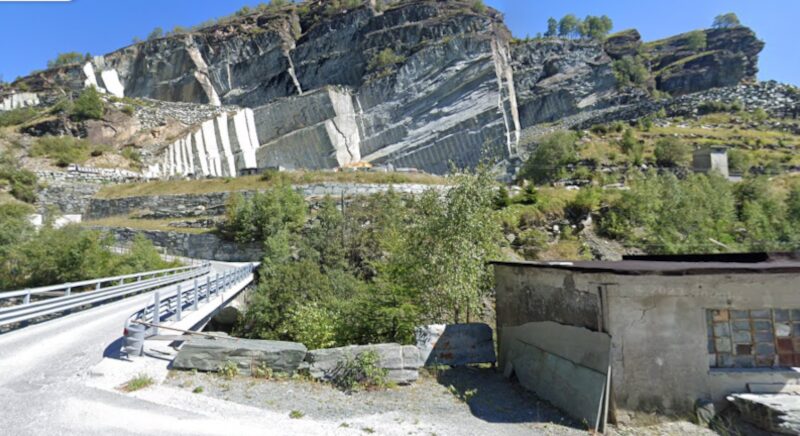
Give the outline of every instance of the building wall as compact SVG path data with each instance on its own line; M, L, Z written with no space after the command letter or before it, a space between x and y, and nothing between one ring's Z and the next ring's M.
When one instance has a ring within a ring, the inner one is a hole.
M665 413L685 413L691 411L697 399L710 399L722 405L727 394L734 392L746 392L747 383L783 383L800 379L800 373L787 369L713 369L709 367L706 309L728 309L800 308L800 294L797 290L798 276L790 274L726 274L671 276L649 275L625 275L575 272L561 269L524 266L496 265L497 316L498 332L507 326L519 326L525 321L551 320L566 324L590 326L587 322L592 306L596 308L600 325L612 338L611 366L614 404L619 411L655 411ZM560 311L561 307L572 307L577 310L570 317ZM560 286L564 289L560 302L555 302L558 292L552 288ZM500 343L500 362L501 366L504 344Z

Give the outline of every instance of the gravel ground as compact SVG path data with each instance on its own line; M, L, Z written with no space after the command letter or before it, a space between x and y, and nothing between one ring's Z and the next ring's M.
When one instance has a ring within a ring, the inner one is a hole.
M366 424L373 422L392 422L404 428L410 428L409 435L517 435L546 434L562 435L586 434L585 427L566 417L559 411L514 383L509 382L493 369L465 368L454 368L434 374L422 373L420 380L409 386L400 386L385 390L356 392L348 395L325 384L298 379L269 381L240 377L229 380L214 374L173 371L165 381L165 385L191 391L203 387L199 394L284 414L303 415L298 419L340 423L341 428L360 429L366 434L376 431ZM707 430L686 422L671 422L647 428L611 428L609 434L630 435L639 434L662 435L715 434Z

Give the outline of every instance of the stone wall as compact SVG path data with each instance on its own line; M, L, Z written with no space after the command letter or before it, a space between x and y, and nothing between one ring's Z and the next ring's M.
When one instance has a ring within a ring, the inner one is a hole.
M84 214L86 210L90 207L90 203L95 194L101 189L103 185L98 183L74 182L68 183L59 182L55 183L45 183L45 187L39 190L37 201L37 209L41 212L45 212L51 206L56 207L61 213L68 214Z
M126 215L134 213L151 218L172 218L205 215L220 215L224 213L225 204L234 192L222 192L218 193L130 197L115 199L91 199L85 211L86 219L97 219L111 216ZM438 185L410 184L394 184L319 183L315 184L298 185L294 188L307 199L312 200L323 198L327 195L335 197L352 197L362 195L369 195L386 192L390 189L402 194L417 195L431 189L442 191L446 190L448 186ZM246 198L253 195L254 191L237 192Z
M155 246L163 248L167 254L190 258L235 262L261 261L263 254L263 249L260 244L239 244L225 240L212 233L197 234L189 233L141 230L126 228L98 227L91 228L112 234L118 244L126 244L131 243L136 235L142 235L151 241Z

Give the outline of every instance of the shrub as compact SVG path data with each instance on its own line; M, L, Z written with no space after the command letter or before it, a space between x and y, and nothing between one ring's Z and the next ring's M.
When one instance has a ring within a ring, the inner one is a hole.
M679 139L674 137L661 138L656 143L654 153L657 164L661 166L674 167L684 166L688 165L691 158L691 150L690 146Z
M20 108L7 111L0 111L0 127L5 127L23 124L35 118L39 115L39 111L37 109L30 107L23 108Z
M526 185L523 190L524 191L514 198L512 202L525 205L534 205L538 203L538 193L537 189L535 185L531 183Z
M278 186L272 187L263 192L257 193L249 200L245 200L239 195L232 196L226 208L226 216L224 231L227 236L241 243L258 242L265 241L268 237L277 236L285 231L293 231L299 229L305 222L306 205L303 197L287 184L281 182Z
M161 38L164 36L164 32L162 28L161 27L157 27L153 29L149 35L148 33L147 40L149 41Z
M131 105L125 105L119 110L125 114L129 116L133 116L135 112L135 108Z
M123 390L127 392L131 392L143 389L152 385L154 382L153 378L146 374L138 374L138 375L130 380L123 386Z
M547 246L550 237L542 230L535 228L531 228L520 233L515 242L518 247L526 259L533 260L537 259L539 255Z
M239 375L239 369L237 363L232 361L226 361L218 367L218 374L223 377L227 379L232 379Z
M702 51L706 49L707 45L707 36L705 32L701 30L690 32L687 38L687 45L690 50L697 51Z
M296 341L304 344L310 349L332 348L336 343L335 338L336 320L335 315L328 310L319 306L316 302L305 305L300 305L293 307L290 311L288 322L288 328Z
M577 220L582 219L598 208L601 198L601 193L598 189L591 187L580 189L578 194L567 206L565 211L572 220Z
M104 103L99 92L95 87L91 86L82 91L78 98L74 102L69 116L74 120L79 121L93 119L100 119L104 116L105 108Z
M4 180L11 187L10 192L12 196L21 201L28 203L34 203L37 198L37 190L38 186L36 174L21 168L18 162L10 157L10 155L0 155L0 180Z
M381 71L388 71L396 65L405 61L405 57L401 55L396 54L392 48L385 48L379 52L372 58L368 64L367 69L372 72Z
M723 14L716 16L712 24L712 27L717 28L730 28L737 27L741 25L741 23L738 17L735 13L730 12L730 13Z
M251 368L251 373L252 377L257 378L270 379L273 375L273 370L264 362L257 365L255 365Z
M58 137L54 136L45 136L37 139L31 148L30 155L34 157L46 157L54 160L58 166L66 166L72 163L80 164L84 162L92 156L97 156L110 149L106 146L92 144L85 140L69 136Z
M497 211L505 208L511 204L511 200L508 189L504 186L501 186L497 191L494 201L494 207Z
M300 419L304 417L305 415L305 413L301 411L297 410L292 410L289 415L290 418L293 419Z
M748 172L751 166L752 166L750 156L746 151L736 148L732 148L728 150L728 161L730 170L743 174Z
M59 53L56 58L56 59L48 61L47 65L49 69L67 65L74 64L82 62L86 58L81 53L75 52L68 52L66 53Z
M385 388L388 384L386 378L387 373L386 369L379 367L379 355L374 351L366 351L359 354L354 358L349 356L335 368L332 375L331 382L338 388L346 392L350 392L364 388Z
M192 391L192 393L199 394L205 391L203 386L196 386Z
M650 73L644 63L640 56L631 56L627 55L622 58L613 62L612 66L616 80L620 86L641 86L646 84L650 77Z
M577 160L577 152L576 145L577 137L574 132L566 131L561 131L548 135L539 142L536 149L523 166L521 172L521 177L540 184L554 181L564 176L566 169L566 165L573 163Z
M473 0L472 4L471 5L471 9L472 11L477 13L482 14L486 12L487 8L483 1L484 0Z

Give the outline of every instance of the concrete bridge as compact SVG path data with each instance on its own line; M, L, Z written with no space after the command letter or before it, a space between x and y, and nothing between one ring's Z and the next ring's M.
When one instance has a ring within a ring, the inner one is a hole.
M95 384L100 380L113 379L112 372L102 368L117 364L120 373L136 371L145 359L129 358L123 350L123 327L135 320L145 320L152 324L183 329L201 326L252 282L254 265L211 262L181 268L94 280L0 294L0 303L7 302L0 312L0 362L0 434L152 434L146 425L136 428L127 426L145 416L164 425L158 432L162 434L225 434L224 418L212 423L189 412L137 401L133 398L115 393L115 386L99 390ZM161 366L165 375L168 367L162 360ZM151 328L147 334L158 333ZM186 423L191 416L194 423Z

